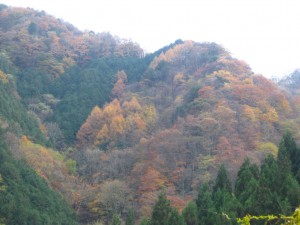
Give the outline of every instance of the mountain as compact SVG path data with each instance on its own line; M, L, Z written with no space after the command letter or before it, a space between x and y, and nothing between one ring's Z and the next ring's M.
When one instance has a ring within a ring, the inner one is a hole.
M288 91L293 95L298 95L300 94L298 90L300 85L300 70L295 70L295 71L286 77L282 78L283 79L278 80L278 85L282 87Z
M36 171L53 190L59 192L76 211L81 222L85 224L98 218L107 223L118 213L125 219L132 208L138 218L149 216L157 197L163 189L173 206L182 209L197 195L199 186L206 182L212 183L221 164L226 166L230 180L235 180L237 173L245 158L259 164L270 154L276 157L281 136L288 130L299 140L299 102L275 83L260 75L254 74L246 63L234 58L222 47L215 43L201 43L179 40L146 56L138 44L106 33L82 32L70 24L49 15L42 11L0 5L0 123L4 133L3 137L15 161L23 160ZM285 81L293 86L293 82Z
M154 58L138 83L128 84L117 94L115 99L101 108L96 106L77 133L77 148L73 156L78 163L79 173L93 183L101 183L108 179L120 180L127 183L132 193L137 193L136 200L141 207L142 214L149 215L152 204L156 197L153 193L158 193L163 187L172 203L180 208L185 206L186 202L194 196L200 184L213 179L220 164L225 164L228 169L231 179L235 178L238 168L246 157L258 163L268 154L277 155L277 146L285 130L294 127L296 109L287 96L276 84L262 76L254 74L246 63L233 58L221 47L213 43L196 43L189 40L172 47ZM113 89L117 88L122 81L121 74Z

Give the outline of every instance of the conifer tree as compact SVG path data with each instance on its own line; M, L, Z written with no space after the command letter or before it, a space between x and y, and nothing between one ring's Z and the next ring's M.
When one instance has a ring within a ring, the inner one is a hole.
M285 178L287 174L291 172L291 163L290 154L288 150L285 142L286 142L284 138L283 138L280 143L278 153L277 161L279 169L280 175L281 175L281 179L283 179Z
M134 225L135 223L135 218L134 211L131 209L129 209L127 218L125 224L126 225Z
M118 214L114 214L112 218L111 225L120 225L121 224L121 220L119 215Z
M290 132L286 132L283 137L281 143L286 148L287 154L291 162L291 170L294 176L296 175L300 167L300 151L297 147L296 143L291 133Z
M148 218L143 218L140 223L140 225L151 225L151 220Z
M151 225L167 225L172 209L170 205L170 201L167 199L166 194L165 192L162 192L159 196L157 201L153 208L152 216L151 221Z
M182 216L180 216L177 209L176 208L172 208L168 221L168 223L166 224L171 225L186 225Z
M239 207L239 203L231 191L231 184L229 179L227 173L226 169L224 165L222 165L219 170L217 176L215 184L213 188L212 199L213 199L217 214L215 224L234 224L235 219L237 215L237 211Z
M278 189L280 188L281 184L279 183L278 174L279 173L277 163L273 157L272 155L269 155L264 161L262 165L261 164L261 169L259 181L259 186L258 190L256 194L256 208L258 213L264 215L276 213L280 213L280 210L278 202Z
M242 215L243 216L248 213L255 214L254 210L255 210L254 206L256 200L255 195L258 189L259 185L258 179L259 175L259 171L258 167L254 164L251 165L250 160L246 159L240 168L235 185L235 195L238 200L242 206L243 210Z
M212 199L211 192L207 183L206 183L201 186L198 195L198 199L197 197L196 203L198 210L198 216L199 224L202 225L211 225L215 224L214 221L214 220L216 216L216 210L214 206L214 203Z
M186 224L187 225L196 225L200 224L198 222L197 207L195 203L194 202L190 202L187 206L183 211L182 215Z
M227 173L226 169L224 165L221 165L221 167L219 169L215 183L214 187L213 188L213 194L215 194L219 188L220 189L226 191L230 193L231 191L231 184L229 179Z

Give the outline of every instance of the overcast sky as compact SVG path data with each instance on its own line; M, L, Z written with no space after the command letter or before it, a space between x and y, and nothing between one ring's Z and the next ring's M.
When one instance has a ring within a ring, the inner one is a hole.
M50 14L69 22L82 30L88 29L97 32L109 31L113 35L132 40L138 43L147 52L152 52L179 39L188 40L193 40L197 42L215 42L222 45L235 57L246 61L256 73L260 73L268 77L287 74L300 66L300 0L294 0L83 0L0 0L1 3L11 6L20 6L43 10Z

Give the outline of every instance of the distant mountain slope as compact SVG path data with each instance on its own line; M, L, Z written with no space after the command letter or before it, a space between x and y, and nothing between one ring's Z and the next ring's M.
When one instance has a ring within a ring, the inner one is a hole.
M292 94L295 95L300 95L300 70L295 70L293 73L288 76L284 78L279 80L278 83L280 86L284 88Z

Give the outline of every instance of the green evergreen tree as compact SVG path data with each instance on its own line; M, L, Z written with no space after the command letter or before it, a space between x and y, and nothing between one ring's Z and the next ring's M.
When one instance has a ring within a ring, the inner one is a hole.
M151 220L148 218L142 218L142 221L141 219L140 225L151 225Z
M227 173L226 169L224 165L222 165L219 170L217 176L214 187L213 186L212 198L214 202L214 206L216 209L217 214L215 223L218 224L235 224L235 219L237 215L237 211L239 208L239 203L232 192L231 191L231 184L229 179Z
M201 186L198 195L198 199L197 197L196 203L198 210L198 216L199 224L202 225L214 225L215 223L216 214L216 210L214 206L214 203L212 199L211 192L207 183L206 183Z
M296 178L291 175L289 175L286 180L285 187L285 195L287 199L288 199L291 206L292 210L296 209L299 206L300 202L300 186L296 179ZM286 214L290 213L288 211L288 213L284 212Z
M240 215L238 216L243 216L249 213L254 215L255 211L254 205L255 205L256 198L255 196L258 190L259 186L258 177L259 179L259 171L258 167L254 164L251 164L249 159L246 159L240 168L235 185L235 195L237 199L242 207L242 211Z
M259 186L258 190L256 194L256 204L255 208L256 208L258 214L262 215L266 214L264 215L275 213L280 213L280 207L278 203L279 196L278 195L278 191L281 186L281 185L278 178L279 171L277 163L272 155L268 155L264 161L261 166L260 178L259 179Z
M231 185L230 181L228 177L227 171L223 163L219 169L216 179L215 184L213 188L213 196L217 191L219 189L224 190L230 193L231 191Z
M127 217L125 224L126 225L134 225L135 223L135 218L134 211L131 209L129 209Z
M279 171L277 177L279 186L277 191L279 199L278 201L282 213L286 214L290 214L299 204L300 200L300 189L299 184L296 179L297 172L299 165L297 165L297 158L298 150L295 142L290 132L287 132L283 137L280 143L277 162Z
M183 217L186 224L189 225L198 225L199 223L198 224L198 219L197 206L194 202L190 202L187 206L183 211L182 213L182 217Z
M220 224L227 225L236 224L237 211L238 212L239 211L240 205L238 201L233 194L229 192L225 189L218 189L216 193L214 195L214 204L216 209L217 215L216 217L215 224Z
M177 209L176 208L172 208L168 221L168 223L166 224L171 225L186 225L182 216L180 216Z
M285 139L283 138L280 143L278 151L277 164L278 162L279 172L280 172L278 175L282 176L279 178L283 179L285 178L287 174L291 172L291 163L290 154L286 146Z
M172 209L170 205L170 201L168 200L167 199L165 192L164 192L160 194L156 203L153 208L153 210L151 220L151 225L167 225Z
M300 167L300 151L297 147L296 143L291 133L289 131L284 134L284 135L281 142L283 142L280 144L284 145L285 148L287 152L289 158L291 162L291 171L295 177ZM281 145L280 146L281 148Z
M120 225L121 224L121 220L119 215L118 214L114 214L112 218L112 220L110 224L113 225Z

